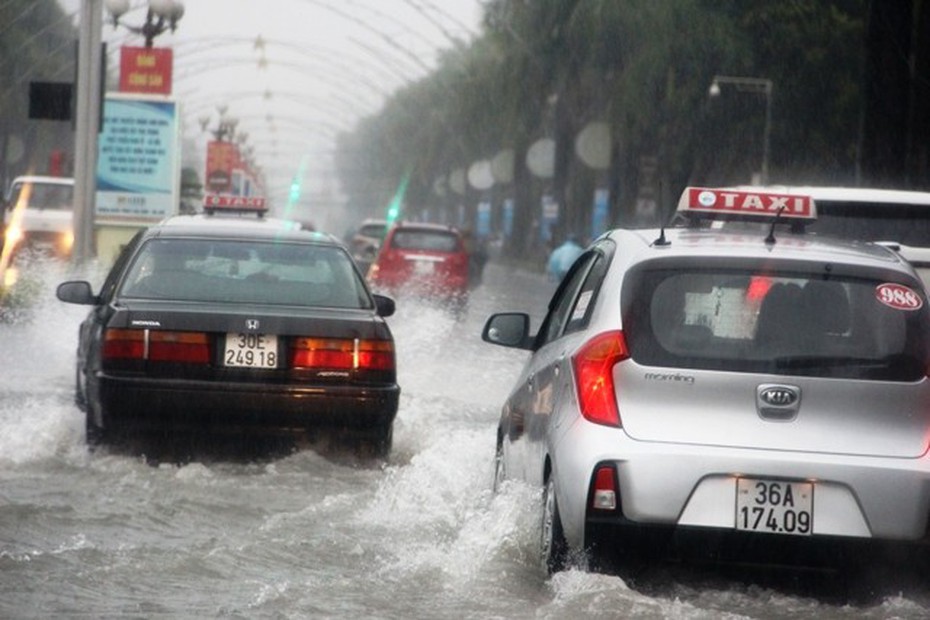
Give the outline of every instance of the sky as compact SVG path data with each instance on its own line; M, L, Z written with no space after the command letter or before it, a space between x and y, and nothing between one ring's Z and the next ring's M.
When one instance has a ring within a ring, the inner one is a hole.
M438 51L454 46L456 40L468 42L479 30L482 11L478 0L186 0L183 15L175 30L156 37L154 46L174 48L174 96L181 104L185 142L184 165L196 165L203 175L206 143L219 120L218 106L226 105L226 114L238 119L237 131L247 135L245 144L252 146L256 163L264 170L272 200L278 203L285 199L292 178L302 169L307 186L338 194L332 175L332 151L336 132L350 130L360 118L376 113L389 95L403 85L426 75L435 66ZM144 45L144 38L125 27L104 23L103 38L108 43L110 67L118 67L118 48L122 45ZM124 25L139 27L145 20L146 1L132 0L132 10L121 18ZM59 0L67 12L78 12L81 0ZM201 119L206 120L208 132L201 129Z

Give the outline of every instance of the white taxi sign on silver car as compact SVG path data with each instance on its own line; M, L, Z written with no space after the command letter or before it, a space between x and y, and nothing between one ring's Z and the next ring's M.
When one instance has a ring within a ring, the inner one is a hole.
M696 187L687 187L682 194L678 206L678 213L698 215L707 214L772 218L776 217L797 220L816 220L816 205L810 196L757 191L742 191Z

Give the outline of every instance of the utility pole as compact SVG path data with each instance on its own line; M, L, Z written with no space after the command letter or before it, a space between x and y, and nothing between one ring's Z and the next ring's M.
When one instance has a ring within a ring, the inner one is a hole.
M80 31L78 46L78 71L76 87L75 160L75 207L73 215L74 244L71 258L77 264L83 264L95 256L94 230L98 133L100 128L103 70L102 36L103 0L81 0Z

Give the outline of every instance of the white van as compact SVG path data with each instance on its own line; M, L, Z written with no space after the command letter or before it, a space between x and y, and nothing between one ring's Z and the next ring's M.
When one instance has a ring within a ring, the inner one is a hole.
M4 245L11 252L23 247L30 247L47 251L59 256L69 256L73 245L74 178L31 175L16 177L11 184L4 206Z
M895 249L915 267L925 284L930 290L930 192L852 187L808 186L766 186L767 191L791 195L805 195L813 198L817 212L817 221L805 225L808 231L847 239L877 242ZM739 190L760 189L747 187L733 188Z

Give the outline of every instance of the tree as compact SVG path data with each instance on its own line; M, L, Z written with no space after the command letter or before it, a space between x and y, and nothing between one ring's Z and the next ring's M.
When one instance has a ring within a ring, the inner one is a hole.
M74 47L77 34L69 18L55 0L9 0L0 4L0 122L0 187L6 188L11 178L26 171L45 172L49 170L51 154L55 151L64 151L73 162L73 137L69 123L56 121L32 120L28 119L29 85L30 81L69 81L74 74Z

